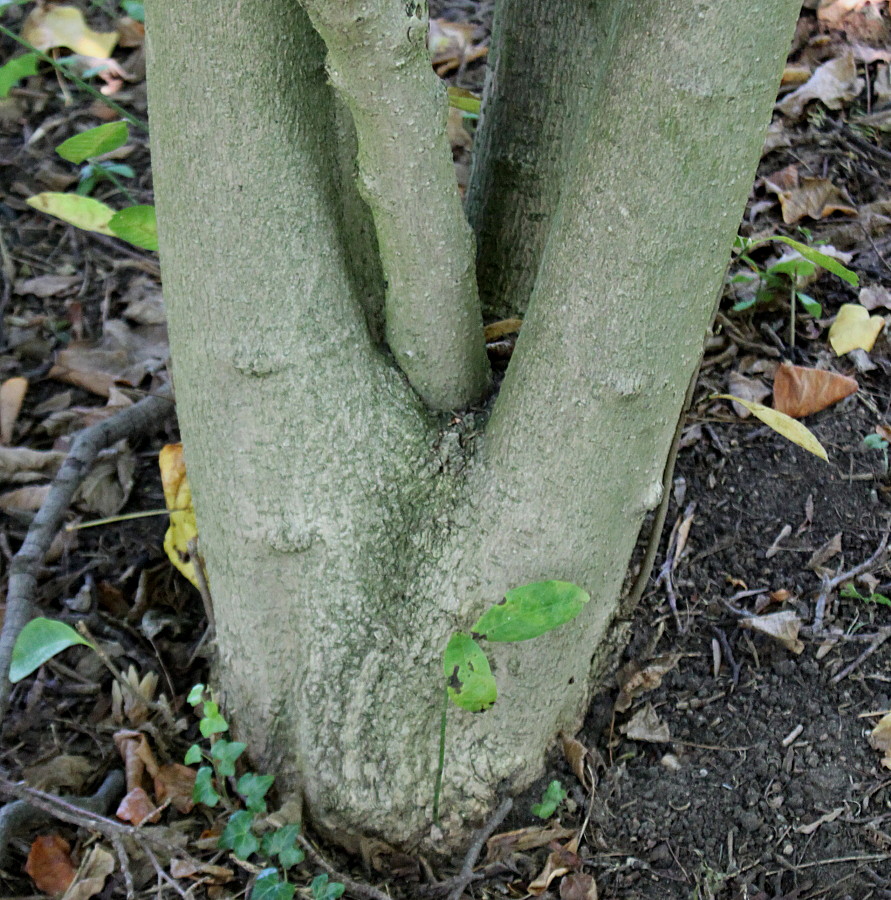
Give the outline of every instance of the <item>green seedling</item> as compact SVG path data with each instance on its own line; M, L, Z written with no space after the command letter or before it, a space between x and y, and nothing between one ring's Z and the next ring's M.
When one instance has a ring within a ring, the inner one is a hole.
M795 334L796 304L800 303L805 312L814 317L822 316L822 305L802 289L816 274L819 267L831 272L855 287L859 282L858 276L836 259L805 244L784 236L778 235L762 240L755 240L737 236L734 245L738 258L749 266L749 271L737 273L728 280L732 284L748 283L756 287L752 295L736 303L732 308L737 312L787 296L790 304L789 345L794 348ZM797 255L782 259L765 269L751 258L752 251L770 242L782 243L792 248Z
M187 765L199 764L192 799L210 808L222 807L228 816L219 841L219 848L231 851L242 862L253 856L262 865L250 894L250 900L292 900L298 886L288 879L288 871L304 861L304 854L298 843L299 827L296 823L271 828L267 816L266 798L274 782L274 777L248 771L236 772L247 745L226 739L228 724L214 698L202 683L191 688L187 700L199 716L199 731L208 743L207 748L197 743L189 748L184 759ZM338 882L330 882L327 875L318 875L309 888L315 900L335 900L344 893L344 885Z
M481 712L491 707L497 699L497 686L488 658L478 642L482 640L497 643L511 643L529 640L544 634L574 619L590 599L586 592L574 584L558 581L535 582L507 591L502 601L494 605L480 617L467 633L457 632L452 635L443 653L443 668L445 679L440 727L439 757L434 789L433 818L438 822L439 804L445 760L445 737L449 701L463 710L474 713Z
M888 451L889 445L888 441L883 438L878 434L873 433L865 436L862 443L869 449L873 450L877 450L881 452L883 461L883 474L888 474L889 468L889 456Z
M872 603L891 607L891 599L881 593L873 592L868 595L862 594L853 583L848 583L840 591L841 596L847 598L856 599L866 603Z
M541 819L546 820L552 817L560 805L567 796L567 792L563 787L559 780L552 780L547 787L542 796L541 802L532 805L531 810L532 814Z

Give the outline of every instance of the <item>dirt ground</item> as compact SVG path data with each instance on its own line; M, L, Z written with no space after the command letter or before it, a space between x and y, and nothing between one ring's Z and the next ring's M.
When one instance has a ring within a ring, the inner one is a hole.
M652 575L629 625L630 640L569 750L556 747L541 781L518 800L484 853L470 897L523 897L539 877L544 897L591 898L591 877L600 897L621 900L783 900L891 898L891 773L868 737L891 703L891 572L885 555L874 556L891 529L891 481L886 448L863 441L891 420L891 365L888 336L881 335L871 353L838 358L830 351L826 332L842 304L858 302L859 290L825 273L806 289L823 307L818 316L798 315L795 347L788 345L789 306L780 298L734 313L742 288L728 287L684 427L666 522ZM34 212L23 199L42 190L73 189L74 168L59 161L52 148L96 118L98 107L85 97L68 106L53 76L41 75L16 88L0 110L0 214L4 276L0 381L24 375L30 384L12 443L37 450L66 449L71 434L95 420L102 403L127 404L165 381L163 324L150 313L160 302L157 257L59 224ZM815 1L804 10L789 65L801 73L852 51L864 85L833 112L815 103L799 114L777 114L741 230L747 237L780 232L837 248L867 288L891 286L891 142L881 125L862 124L891 105L891 90L881 93L891 55L886 4L867 3L846 18L819 19ZM75 533L59 541L41 574L40 612L68 621L85 620L123 670L160 672L160 690L177 699L207 675L203 612L196 592L171 568L162 551L165 520L149 519ZM56 790L89 793L121 761L112 736L134 722L114 708L108 675L95 656L74 650L15 687L0 749L0 776ZM830 455L825 463L711 395L759 385L769 388L774 368L784 359L857 377L859 392L804 420ZM116 450L99 498L79 502L79 518L96 518L107 507L130 511L163 506L156 451L177 434L170 422L150 439ZM422 896L428 874L418 861L384 854L364 867L329 850L333 862L398 897ZM243 869L221 884L163 882L145 860L130 860L140 896L238 897L249 877ZM105 333L108 356L69 359L70 368L139 386L100 396L95 381L50 379L51 358L75 337L95 343ZM781 220L780 193L794 194L789 165L804 179L825 179L840 191L797 227ZM5 593L10 561L33 518L35 500L4 496L0 549ZM431 16L475 24L468 45L484 49L493 2L431 0ZM31 835L15 835L0 873L0 897L41 896L23 870ZM146 115L139 42L119 59L134 78L120 85L116 97L129 111ZM137 202L152 202L146 136L133 134L127 161L137 173L128 184ZM164 827L196 851L210 817L171 813ZM176 757L196 730L173 734L147 723L158 754ZM530 811L554 779L568 794L546 824ZM443 74L466 88L480 89L486 64L484 56ZM757 631L759 620L783 612L793 631L780 640ZM58 823L54 829L82 855L91 842L85 830ZM126 897L124 877L117 871L96 897ZM39 275L68 278L33 290L26 283ZM779 253L761 247L752 261L765 268ZM846 571L853 591L824 585ZM540 879L549 858L565 875ZM631 692L634 675L650 679L648 691ZM572 748L586 750L583 768L573 763ZM503 834L523 828L527 846ZM784 97L804 82L791 73ZM14 49L4 38L2 62Z

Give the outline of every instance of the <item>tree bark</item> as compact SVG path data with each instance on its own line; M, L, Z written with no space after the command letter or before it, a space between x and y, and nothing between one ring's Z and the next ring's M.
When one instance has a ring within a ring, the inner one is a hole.
M446 849L491 807L499 789L519 790L536 778L554 734L577 727L602 665L624 572L643 516L659 502L666 454L748 190L797 11L795 0L741 7L731 0L622 3L595 108L578 108L562 133L563 184L540 255L526 321L504 385L492 409L437 416L427 410L370 333L349 260L351 227L337 197L338 152L333 97L323 70L324 47L301 8L291 1L180 0L174 5L152 0L149 12L150 110L162 257L181 427L218 624L219 678L235 732L249 743L257 765L276 772L284 789L301 793L311 818L342 840L364 833L410 848L429 836L443 681L440 656L451 632L466 627L510 587L545 578L576 581L593 599L578 620L528 644L498 646L493 654L501 697L491 711L476 715L450 710L442 807ZM579 0L554 0L552 8L571 17ZM378 215L374 217L385 274L389 267ZM362 6L389 11L406 4L380 0ZM375 165L398 165L392 147ZM410 174L427 184L420 160ZM353 105L360 145L364 127ZM612 16L611 3L590 5Z

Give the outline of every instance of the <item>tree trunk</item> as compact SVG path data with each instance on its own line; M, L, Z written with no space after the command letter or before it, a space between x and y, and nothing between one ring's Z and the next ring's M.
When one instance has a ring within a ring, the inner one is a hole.
M226 710L260 768L276 772L284 789L300 793L314 821L345 841L361 833L412 847L430 833L443 681L441 654L451 632L466 627L511 587L546 578L575 581L593 597L576 621L528 644L498 645L493 655L500 696L492 711L475 715L450 709L442 806L446 846L489 809L499 790L520 790L536 777L555 733L577 728L600 670L624 574L643 516L659 503L668 449L747 193L797 10L796 0L741 6L732 0L584 4L581 0L552 0L548 20L601 10L597 104L570 104L548 133L559 145L542 170L561 158L560 191L551 198L546 238L519 230L516 249L537 244L528 315L502 391L485 407L440 416L423 405L429 391L469 395L479 388L477 349L452 360L429 357L411 371L377 345L366 317L368 296L350 261L358 216L345 215L338 188L346 143L324 67L325 47L302 8L292 1L151 0L149 14L152 145L178 408L218 626L219 674ZM423 282L426 257L440 274L447 256L459 262L442 302L450 313L421 335L422 345L478 344L479 308L460 267L472 264L461 228L393 207L399 172L368 169L412 157L410 177L439 191L441 158L425 172L411 141L429 142L430 110L391 127L404 146L362 151L363 140L387 140L386 123L365 106L373 64L364 57L345 74L349 29L377 27L357 20L353 0L314 0L305 4L331 49L333 79L356 123L365 199L378 232L384 279L393 264L391 242L418 255L400 270ZM386 333L416 336L434 301L428 282L411 303L404 282L387 283ZM414 41L423 4L376 0L389 35L380 54L410 53L389 30L394 9L406 10L406 42ZM405 80L394 93L402 106L426 92L425 104L441 102L426 84L416 91ZM438 241L435 247L392 227L402 213ZM504 2L504 15L522 16L521 4ZM439 199L429 208L446 217L450 202ZM511 96L494 99L509 116ZM413 186L405 203L421 203ZM388 81L376 85L385 103Z

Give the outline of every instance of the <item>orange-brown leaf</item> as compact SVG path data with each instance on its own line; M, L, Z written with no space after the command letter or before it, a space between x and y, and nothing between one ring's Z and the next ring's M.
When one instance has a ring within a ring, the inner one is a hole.
M828 371L798 366L785 362L777 368L774 378L774 408L794 418L800 418L822 410L859 390L856 379Z
M74 879L76 871L70 856L70 845L58 834L38 836L32 843L24 869L41 892L52 895L59 895L65 892Z

